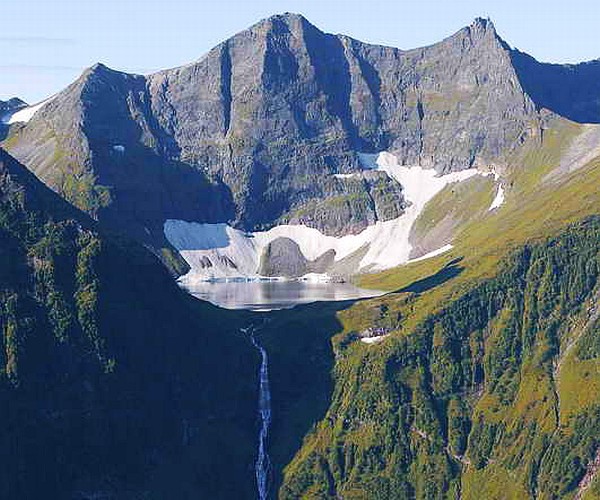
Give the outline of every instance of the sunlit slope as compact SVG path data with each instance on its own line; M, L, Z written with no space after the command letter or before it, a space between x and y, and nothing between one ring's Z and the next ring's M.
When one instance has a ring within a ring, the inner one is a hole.
M577 494L597 495L600 491L593 463L598 454L597 437L600 430L598 295L600 219L574 224L555 238L516 250L501 262L498 273L439 305L438 311L417 322L411 314L419 315L420 301L409 293L374 301L359 314L354 307L340 315L346 329L331 338L336 361L332 372L334 384L328 411L304 440L303 445L285 470L281 497L408 498L572 498ZM357 341L363 317L369 325L378 324L397 330L378 345L367 346Z
M465 214L452 239L454 248L441 256L375 274L362 276L359 281L361 287L402 291L414 283L424 283L426 289L419 288L419 296L411 298L410 313L404 304L404 294L388 296L384 299L391 314L403 314L410 325L415 325L427 315L443 306L448 300L463 293L482 279L494 276L502 258L521 246L556 234L570 223L600 212L600 156L587 162L571 172L560 172L565 157L569 157L578 146L578 138L586 132L587 125L581 125L556 117L547 125L541 145L538 141L529 142L513 157L507 159L503 177L506 188L506 201L499 209L488 211L483 209L493 196L492 188L471 191L455 206L454 211ZM379 308L379 301L359 302L345 313L347 328L353 328L360 318L371 317L367 310ZM448 213L443 209L453 190L451 185L426 206L422 216L415 224L417 228L435 212Z
M583 134L589 134L590 128L556 118L545 129L542 144L526 143L518 154L508 159L502 176L507 200L498 210L482 213L494 194L491 186L480 188L478 217L463 217L449 254L363 278L361 284L398 292L358 303L336 314L341 324L330 340L336 362L331 371L334 383L328 411L304 440L303 445L285 469L280 497L409 498L597 498L600 490L593 464L597 454L596 440L600 410L598 328L597 318L600 220L580 221L600 212L600 160L580 154L581 161L571 161ZM367 346L356 339L374 325L389 336L379 344ZM435 214L455 194L448 189L433 200L423 213Z
M597 157L592 159L573 172L564 172L559 176L548 175L560 169L562 158L567 155L579 136L585 131L585 125L580 125L561 119L554 119L544 134L541 146L538 139L527 144L515 155L507 160L505 171L502 175L506 190L506 202L493 212L486 209L494 196L491 184L483 185L488 179L473 179L469 186L450 186L429 203L415 224L414 230L425 235L436 228L448 214L457 214L456 232L451 240L454 247L450 252L434 259L392 269L384 272L361 277L360 282L364 286L397 290L411 283L414 279L426 276L438 270L449 261L461 258L460 266L464 268L459 281L486 276L494 271L500 258L523 243L555 233L569 223L600 211L600 193L596 187L600 178L599 161ZM426 227L433 218L433 227ZM463 192L455 193L460 187Z

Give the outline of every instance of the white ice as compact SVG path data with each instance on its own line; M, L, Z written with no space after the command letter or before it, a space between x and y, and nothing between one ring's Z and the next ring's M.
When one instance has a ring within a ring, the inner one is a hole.
M369 344L375 344L380 342L388 336L389 336L389 334L387 335L371 337L365 337L360 339L362 343Z
M360 173L350 173L348 174L333 174L333 177L341 179L346 179L360 176Z
M359 234L340 237L327 236L316 229L301 225L281 225L264 232L248 233L232 228L226 224L207 224L177 220L167 220L164 225L165 237L178 250L191 267L191 272L183 278L184 282L192 283L212 278L232 276L257 276L261 255L268 244L278 237L286 237L295 241L306 258L313 261L328 250L335 250L335 260L339 261L366 246L367 250L356 271L379 271L407 263L412 248L409 242L409 235L412 226L427 203L448 184L465 180L479 173L475 168L440 176L432 169L425 169L419 166L401 166L394 155L384 152L377 155L360 154L360 159L363 167L384 171L402 185L405 198L409 204L404 213L398 218L369 226ZM225 257L235 263L236 268L227 265ZM210 259L211 267L206 266L206 258Z
M489 211L495 210L496 209L500 207L504 202L505 197L504 194L504 190L501 184L498 187L497 193L488 210Z
M406 262L409 263L413 263L428 259L444 253L452 249L454 245L448 244L447 244L442 247L432 251L417 258L412 259Z
M19 110L9 115L6 115L3 119L4 122L8 124L21 123L25 123L29 122L36 112L40 109L51 100L47 99L35 105L26 107Z
M317 283L327 283L331 282L331 278L328 274L322 273L309 273L299 278L302 282Z

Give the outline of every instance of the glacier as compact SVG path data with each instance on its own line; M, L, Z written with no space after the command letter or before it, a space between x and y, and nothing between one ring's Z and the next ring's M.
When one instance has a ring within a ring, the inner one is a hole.
M427 203L447 185L465 180L477 175L488 175L474 168L438 176L436 170L413 166L400 165L396 156L386 151L376 154L358 154L363 168L383 171L402 185L405 198L409 204L402 215L393 220L379 221L357 234L338 237L325 235L316 229L301 225L278 225L266 231L247 232L236 229L224 223L211 224L170 219L164 222L164 234L168 241L175 247L190 266L191 271L180 279L187 284L221 278L248 277L259 278L260 259L267 246L274 240L281 237L289 238L296 242L305 258L309 260L315 260L329 250L335 250L335 263L357 252L366 250L358 265L357 272L380 271L408 263L412 246L409 241L410 230ZM451 246L447 245L413 261L429 258L449 250Z

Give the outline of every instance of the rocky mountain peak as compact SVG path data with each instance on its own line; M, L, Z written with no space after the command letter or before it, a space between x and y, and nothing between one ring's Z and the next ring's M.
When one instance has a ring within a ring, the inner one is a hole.
M498 34L494 25L491 19L478 17L469 25L460 30L454 35L449 38L451 39L460 40L463 46L472 47L484 47L489 50L494 50L498 49L507 50L509 47Z
M485 33L489 32L493 34L496 34L495 26L491 19L488 18L476 17L469 27L472 32L480 32Z
M251 38L262 39L267 36L289 33L297 37L301 37L304 30L308 27L316 29L305 17L300 14L287 12L286 13L276 14L263 19L254 24L247 29L235 35L229 40L223 43L227 44L234 40L244 39L249 37Z
M250 29L256 28L258 27L272 25L278 23L283 23L290 27L299 26L305 24L311 24L303 15L296 13L288 12L276 14L263 19L251 27Z
M98 62L84 70L80 78L80 79L85 80L101 79L112 78L118 76L129 76L129 74L110 68L101 62Z
M17 97L12 97L14 98L11 98L7 101L3 102L8 108L13 109L20 107L27 106L27 103L21 99Z
M490 20L480 19L437 45L406 51L365 43L344 36L325 34L299 14L285 13L266 18L218 45L195 63L143 77L115 71L99 63L86 70L79 80L59 95L12 142L14 154L51 183L71 167L62 158L77 158L93 172L95 181L109 187L110 195L101 211L118 221L128 220L140 235L149 227L161 228L165 219L224 222L245 230L262 230L281 223L301 223L335 235L357 232L374 223L398 217L405 204L400 186L383 172L372 179L363 179L357 153L393 152L402 164L436 168L441 174L490 163L520 142L536 111L523 94L508 56ZM49 137L48 151L62 153L40 156L37 137Z

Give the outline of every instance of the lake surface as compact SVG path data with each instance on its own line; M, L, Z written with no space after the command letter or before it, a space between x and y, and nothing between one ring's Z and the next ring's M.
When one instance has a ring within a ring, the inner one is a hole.
M349 283L320 283L293 281L267 281L263 282L204 282L185 286L187 291L196 297L227 309L245 309L257 311L263 311L292 308L297 305L321 301L335 301L352 300L382 295L381 291L361 289Z

